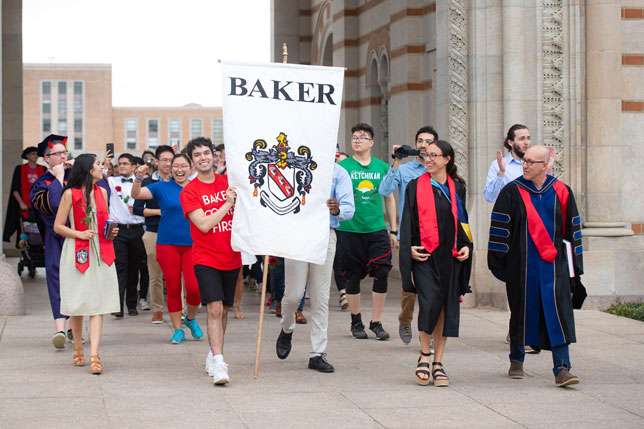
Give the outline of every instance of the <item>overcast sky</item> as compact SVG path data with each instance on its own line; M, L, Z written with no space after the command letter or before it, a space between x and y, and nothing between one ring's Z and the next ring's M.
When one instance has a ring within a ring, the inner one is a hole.
M261 0L23 0L23 62L28 63L112 63L113 106L180 106L189 103L197 103L207 106L221 106L220 71L217 59L258 61L263 62L270 61L270 0Z

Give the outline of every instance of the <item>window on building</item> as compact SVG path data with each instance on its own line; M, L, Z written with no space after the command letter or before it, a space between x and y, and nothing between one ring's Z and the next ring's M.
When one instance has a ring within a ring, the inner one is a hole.
M137 145L138 125L138 119L125 119L126 137L126 150L136 149Z
M147 144L148 148L154 148L158 147L159 143L159 119L148 119L147 124Z
M221 119L213 119L212 122L212 140L214 144L218 144L223 143L223 120Z
M181 123L180 119L169 119L169 145L177 148L174 150L180 150L181 146Z
M73 81L73 116L74 130L73 128L74 146L74 150L82 150L83 138L83 81Z
M42 133L43 137L51 133L51 81L43 81L41 85L41 125Z
M60 134L67 134L67 81L58 81L57 84L58 93L57 108L58 123L57 124L57 132Z
M192 139L203 136L202 127L202 120L200 119L191 119L191 139Z

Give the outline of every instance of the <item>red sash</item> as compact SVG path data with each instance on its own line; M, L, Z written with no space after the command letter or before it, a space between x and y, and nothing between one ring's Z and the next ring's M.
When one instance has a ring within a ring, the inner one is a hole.
M528 231L542 259L548 262L554 262L557 254L557 251L547 231L543 222L531 201L530 192L519 186L517 187L526 209Z
M97 233L99 237L99 243L101 259L109 266L115 261L115 255L112 241L106 239L102 232L105 228L105 224L108 219L108 213L107 206L100 187L94 184L94 192L96 205L97 229ZM74 219L74 229L78 231L84 231L89 228L82 221L86 216L85 210L86 204L82 188L72 188L72 203ZM90 240L75 239L75 257L77 269L83 274L89 266L89 256Z
M418 178L416 198L418 207L419 225L421 240L421 244L427 252L432 253L439 245L439 235L435 203L430 173L428 172ZM456 199L455 186L453 179L447 174L447 179L451 203L451 209L454 220L455 233L452 251L454 257L460 256L456 248L456 244L458 231L458 212Z
M30 190L33 183L29 183L28 178L29 164L27 163L21 166L20 193L22 200L31 208L30 194ZM37 165L36 170L39 177L44 173L44 167ZM28 210L24 210L26 211L21 211L23 218L28 219Z
M557 195L561 208L562 216L563 220L562 227L562 236L565 236L565 232L567 217L567 206L569 198L569 192L567 187L562 181L556 180L553 185L553 187Z

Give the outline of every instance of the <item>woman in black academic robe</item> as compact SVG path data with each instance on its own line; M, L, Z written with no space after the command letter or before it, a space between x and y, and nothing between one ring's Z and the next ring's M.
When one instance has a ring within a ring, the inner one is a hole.
M418 323L421 345L421 354L416 371L416 381L423 386L429 384L430 341L433 334L435 354L432 364L432 374L435 386L447 386L449 381L441 363L446 343L446 337L458 337L460 310L459 306L460 296L467 292L471 268L472 243L461 223L466 223L465 201L466 193L464 181L458 175L454 160L454 151L450 144L444 141L438 141L428 146L425 164L428 172L409 183L406 189L400 233L400 267L404 291L417 293L419 305Z

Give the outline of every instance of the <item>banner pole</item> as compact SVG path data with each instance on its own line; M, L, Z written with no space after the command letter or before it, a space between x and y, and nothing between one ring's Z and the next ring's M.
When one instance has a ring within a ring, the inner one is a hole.
M259 369L259 363L261 347L264 315L264 305L266 290L267 279L269 268L269 255L264 255L263 266L263 276L260 303L260 309L258 330L255 361L254 368L254 379L258 379ZM285 65L288 61L288 56L287 43L282 43L282 50L283 62Z
M265 254L263 261L263 270L262 285L260 303L260 307L259 322L257 338L256 352L254 368L254 379L258 379L259 369L259 362L261 347L263 326L264 312L264 304L266 292L267 279L269 270L269 256Z

